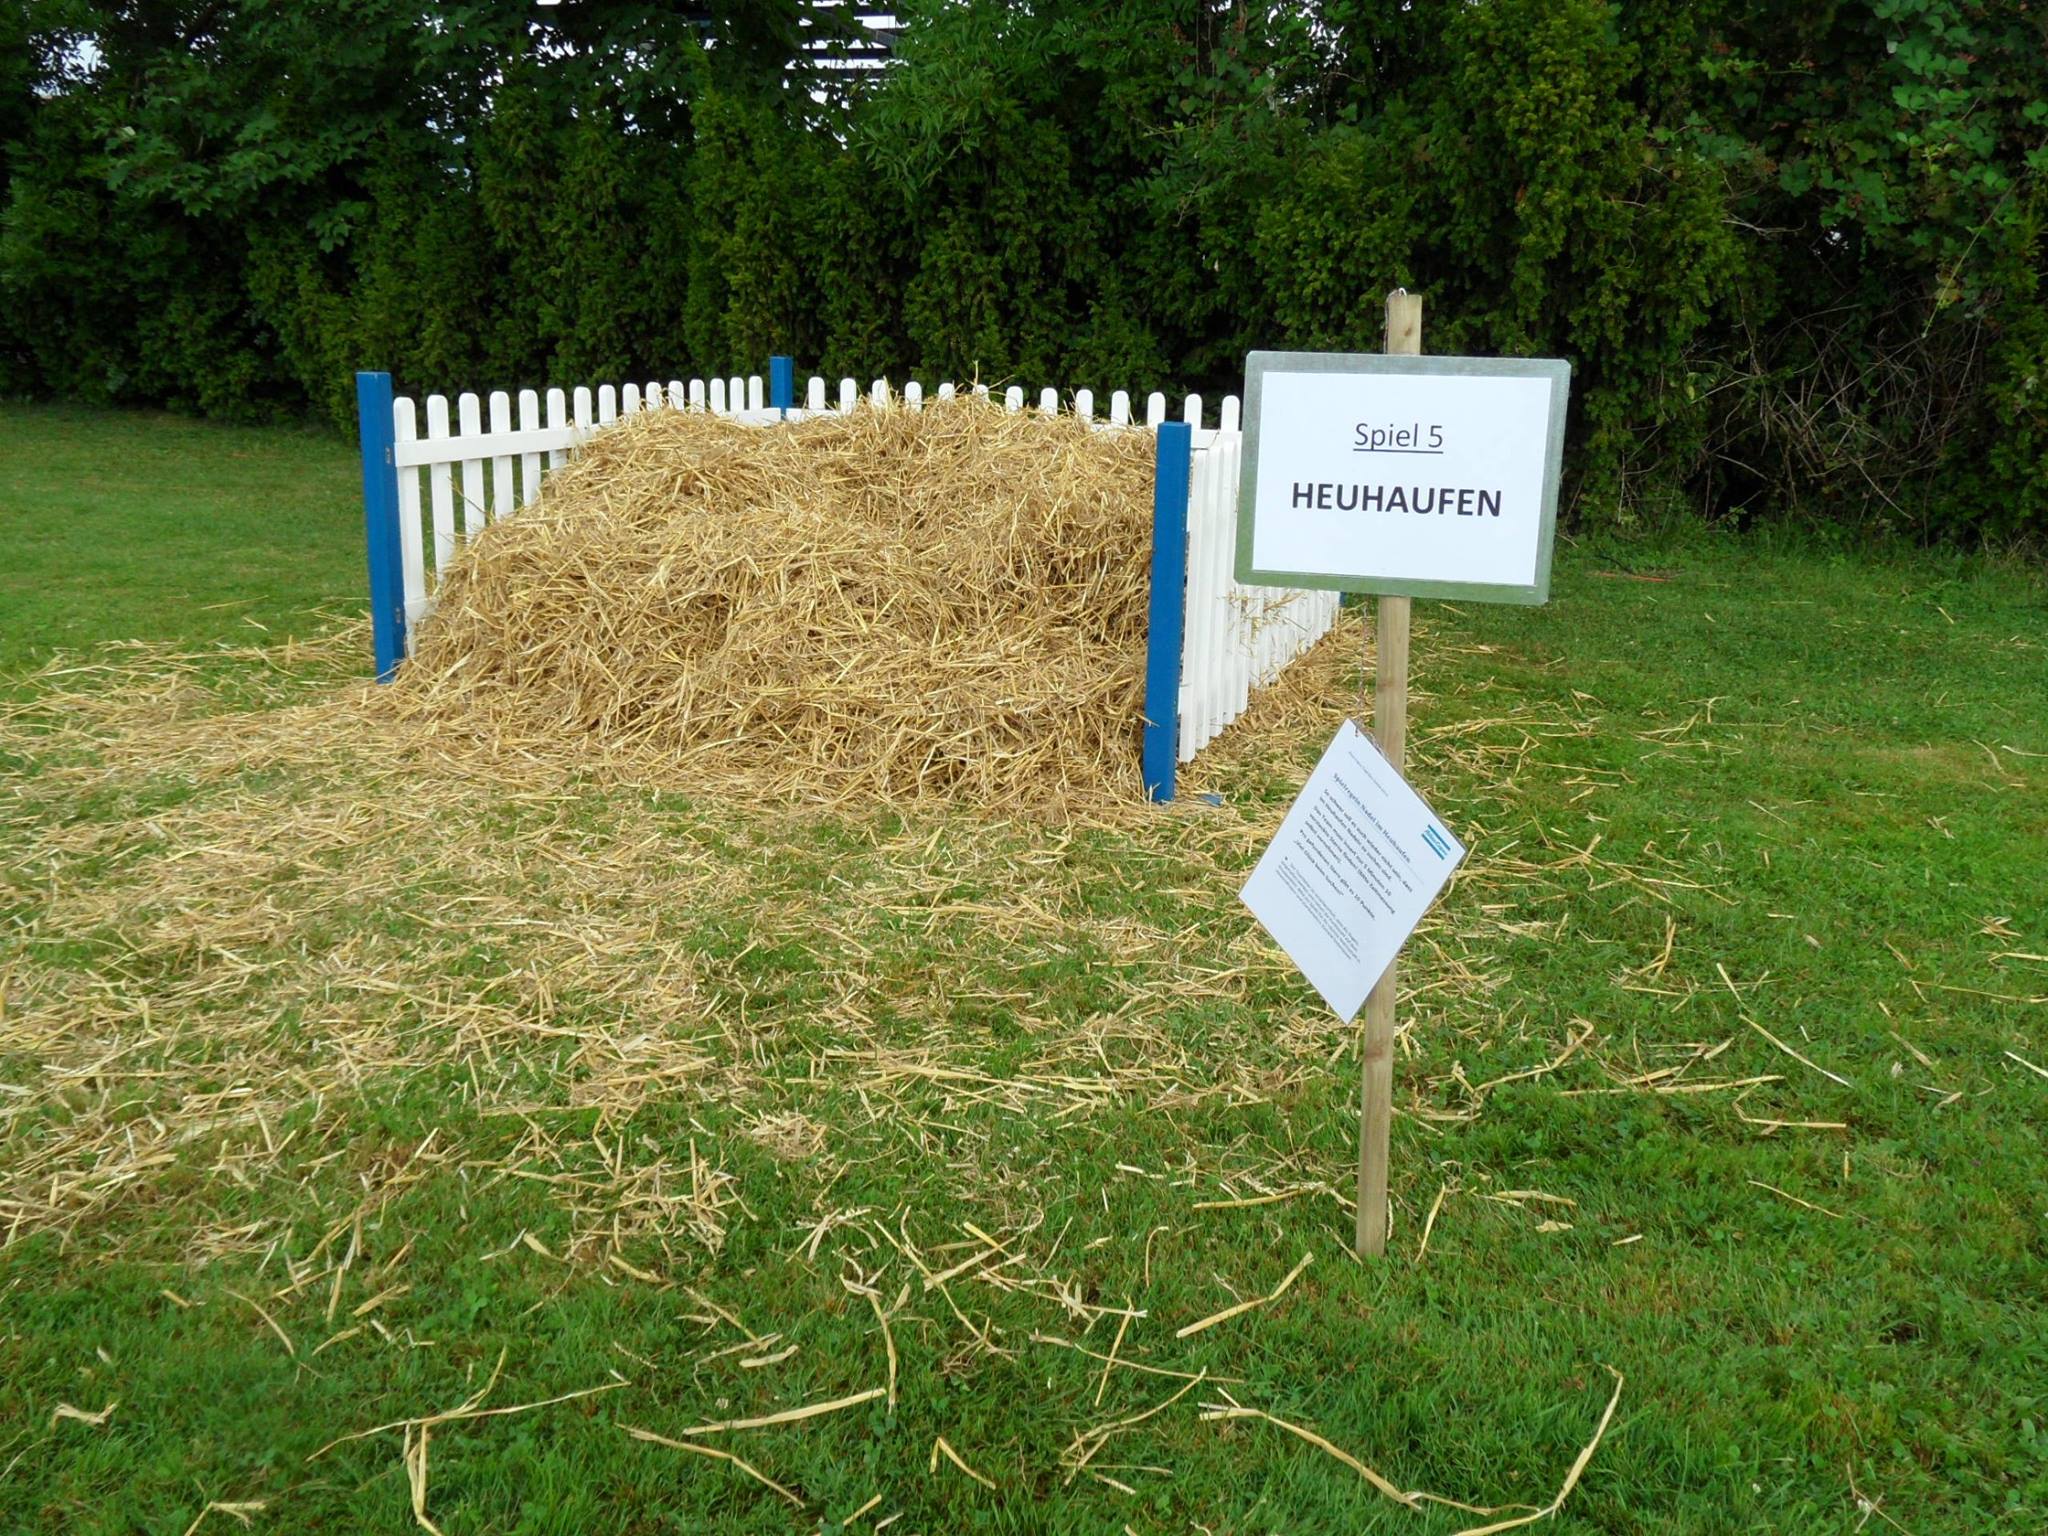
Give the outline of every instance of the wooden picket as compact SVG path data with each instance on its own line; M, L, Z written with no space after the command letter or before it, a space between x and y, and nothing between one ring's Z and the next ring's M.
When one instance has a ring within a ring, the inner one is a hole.
M499 518L512 511L513 493L513 462L511 456L502 454L492 457L492 513ZM490 396L491 432L494 436L511 432L511 400L505 391L495 391Z
M403 593L407 636L428 610L423 553L419 470L409 468L398 474L398 502L403 574ZM418 433L414 401L401 397L394 400L395 453L417 441ZM437 548L436 564L438 569L442 560Z
M540 474L540 457L538 452L529 450L520 455L520 483L517 503L521 508L530 503L537 494ZM522 435L537 432L540 428L540 406L538 394L533 389L522 389L518 395L519 424Z
M455 399L456 431L450 432L450 400L439 393L426 397L426 436L420 436L415 401L399 396L392 404L407 635L431 611L438 582L463 543L537 499L544 476L593 433L623 417L661 408L705 412L753 426L845 412L861 407L923 409L927 399L952 400L957 386L946 380L929 393L915 380L897 389L881 377L862 390L854 378L809 377L801 394L803 405L786 410L766 407L764 381L759 375L703 378L517 392L517 427L513 426L513 396L502 390L488 394L489 429L479 395L465 392ZM1244 711L1252 695L1330 629L1339 612L1337 594L1241 586L1234 578L1235 526L1242 452L1239 400L1226 396L1209 427L1200 394L1182 400L1178 417L1193 429L1177 755L1185 763ZM1097 415L1097 392L1080 388L1067 397L1064 409L1099 430L1155 430L1169 418L1169 399L1157 390L1144 397L1141 428L1130 391L1111 392L1106 417ZM1053 417L1063 410L1060 392L1044 387L1035 395L1035 413ZM1029 397L1020 385L1008 385L1000 397L1006 411L1022 412ZM463 517L459 534L454 514L458 486ZM976 383L974 394L989 400L990 386Z
M483 436L480 403L475 393L464 393L458 397L459 446L466 451L460 461L461 472L460 483L465 539L473 539L486 525L485 491L481 456L471 456L468 451L478 447Z

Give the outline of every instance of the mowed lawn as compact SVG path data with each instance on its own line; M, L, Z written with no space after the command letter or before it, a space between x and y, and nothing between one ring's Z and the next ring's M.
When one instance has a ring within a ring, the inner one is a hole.
M240 645L309 630L316 614L365 606L359 463L347 445L329 432L227 427L158 413L115 414L76 407L0 404L0 537L8 554L0 564L0 674L17 672L60 649L111 640Z
M2028 563L1703 535L1561 550L1552 604L1538 610L1417 604L1414 778L1474 852L1403 964L1391 1252L1368 1265L1349 1254L1358 1072L1355 1031L1329 1018L1235 902L1235 889L1358 687L1353 622L1196 766L1183 804L1065 826L983 809L823 814L412 751L345 680L368 665L359 629L308 648L316 611L361 607L352 456L335 440L65 410L0 415L9 546L0 633L12 702L0 719L0 1531L439 1531L1447 1533L1493 1527L1566 1498L1551 1530L1595 1532L2040 1532L2048 1514L2048 590ZM131 647L28 677L49 650L135 636L217 653L198 664ZM294 649L234 659L253 621Z

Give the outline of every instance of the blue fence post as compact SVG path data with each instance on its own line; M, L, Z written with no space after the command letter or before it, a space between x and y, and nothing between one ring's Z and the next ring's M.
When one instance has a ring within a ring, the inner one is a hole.
M770 357L769 407L786 412L794 406L794 377L793 358L779 355Z
M357 372L356 377L363 479L366 538L376 675L378 682L389 682L405 653L404 577L394 448L393 385L389 372Z
M1184 633L1188 511L1191 473L1192 429L1186 422L1167 421L1157 427L1153 535L1145 698L1145 723L1141 760L1142 778L1149 798L1161 802L1173 800L1178 741L1178 713Z

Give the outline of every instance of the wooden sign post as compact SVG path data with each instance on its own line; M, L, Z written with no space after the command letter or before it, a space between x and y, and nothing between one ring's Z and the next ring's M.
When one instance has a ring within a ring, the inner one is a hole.
M1539 604L1547 599L1570 369L1562 359L1423 357L1421 296L1397 289L1387 297L1383 354L1253 352L1247 359L1244 468L1240 487L1236 576L1244 584L1351 591L1374 596L1377 628L1373 733L1377 753L1407 793L1404 770L1412 597ZM1322 858L1329 879L1320 885L1298 866L1268 882L1256 870L1245 900L1294 958L1334 1010L1349 1020L1363 1006L1361 1109L1355 1240L1360 1256L1380 1255L1387 1246L1397 963L1389 958L1376 980L1364 961L1395 953L1464 852L1446 830L1418 816L1402 835L1345 870ZM1343 733L1325 758L1352 752ZM1286 863L1288 824L1273 845Z
M1359 1159L1355 1214L1355 1249L1362 1258L1383 1253L1387 1237L1397 959L1390 964L1368 997L1364 1011ZM1401 594L1374 599L1378 649L1374 672L1373 731L1376 747L1398 773L1405 770L1411 599ZM1390 356L1421 354L1422 297L1398 288L1386 298L1386 351Z

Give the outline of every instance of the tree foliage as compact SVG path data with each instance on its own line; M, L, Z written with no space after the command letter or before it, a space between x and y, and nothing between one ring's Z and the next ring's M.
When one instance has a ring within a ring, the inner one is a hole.
M2048 236L2048 8L2030 0L1640 0L1476 0L1456 6L1337 0L1282 7L1185 0L904 0L896 62L876 81L820 69L804 42L854 24L847 7L760 0L709 7L585 0L553 7L407 0L0 0L0 388L247 416L308 411L347 421L354 367L386 366L416 390L757 370L772 350L825 370L1134 387L1233 388L1249 347L1375 348L1383 291L1401 283L1429 294L1431 350L1568 356L1576 366L1571 503L1580 518L1628 522L1667 506L1741 512L1792 505L1934 533L2048 530Z

